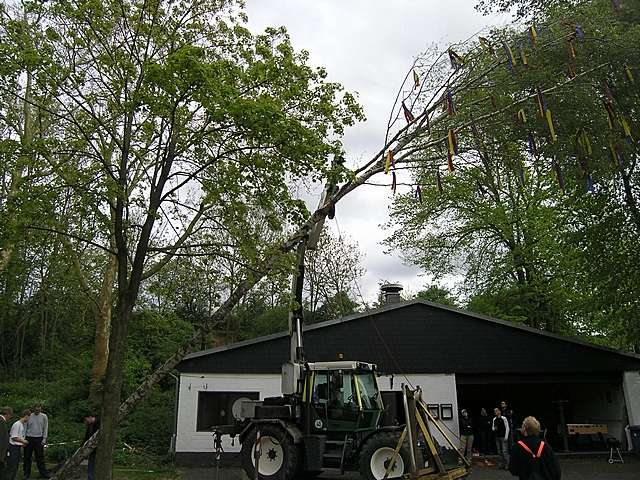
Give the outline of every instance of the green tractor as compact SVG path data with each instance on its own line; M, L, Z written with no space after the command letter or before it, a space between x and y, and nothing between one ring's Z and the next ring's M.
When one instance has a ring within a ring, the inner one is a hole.
M469 472L465 468L449 473L440 460L434 443L411 395L406 389L403 396L406 419L394 423L385 410L377 381L375 364L356 361L308 362L305 358L302 339L302 292L305 250L315 248L323 222L319 221L306 239L301 240L297 248L298 272L293 278L292 290L298 304L289 314L290 360L282 366L282 396L258 401L245 400L240 403L240 421L233 425L214 427L218 446L222 434L238 436L241 443L241 457L242 465L250 480L288 480L312 477L328 469L359 471L365 480L379 480L408 476L418 478L460 478ZM423 423L420 435L416 419Z

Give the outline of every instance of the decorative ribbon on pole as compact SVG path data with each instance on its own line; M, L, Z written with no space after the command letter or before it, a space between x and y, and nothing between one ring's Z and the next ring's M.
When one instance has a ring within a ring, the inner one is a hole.
M583 40L585 35L582 27L580 24L576 24L575 27L575 32L576 36L579 40Z
M540 87L537 87L536 90L535 100L537 105L540 116L544 118L545 114L545 112L548 108L548 106L545 98L544 95L541 90Z
M622 147L617 143L614 144L610 142L609 147L612 157L613 164L621 168L623 165Z
M438 167L436 170L436 183L438 191L441 195L443 192L443 188L442 181L439 169Z
M585 178L585 187L587 192L592 193L594 192L594 188L593 181L592 177L589 171L588 162L586 157L581 157L579 161L580 167L583 173L583 177Z
M570 59L574 59L578 56L577 55L575 48L571 39L570 39L568 40L567 41L567 48L569 55Z
M564 179L561 168L554 156L552 163L552 167L554 171L556 178L557 181L562 191L566 190L565 189L565 184Z
M612 5L614 12L619 13L621 8L621 1L619 0L612 0Z
M555 143L557 141L557 137L553 121L552 111L549 108L543 93L539 86L538 88L537 86L535 99L538 107L539 112L543 118L545 118L547 122L551 138L552 143Z
M607 114L607 118L609 126L609 127L612 131L616 122L616 116L615 112L611 103L610 103L605 99L603 99L603 103L605 110Z
M451 65L452 68L457 71L459 69L463 66L464 66L464 59L454 51L450 48L448 51L448 53Z
M524 46L522 42L519 43L519 48L520 58L524 67L525 68L529 68L529 63L527 54Z
M630 67L628 66L629 65L625 66L625 73L630 83L635 83L635 81L633 73Z
M576 77L577 74L575 65L571 62L568 64L567 71L568 78L572 79Z
M533 25L529 27L528 31L531 43L532 46L535 47L537 42L538 32L535 26L536 25Z
M494 48L489 40L483 37L478 37L481 46L492 55L495 57L496 53Z
M392 150L390 148L387 153L385 162L385 166L384 168L385 174L388 174L391 168L394 164L394 155Z
M421 188L419 184L416 187L415 193L415 197L419 202L421 204L423 203L422 194Z
M536 157L538 156L538 151L536 143L534 138L531 132L529 132L528 135L528 150L530 154Z
M508 66L509 68L513 73L516 62L515 58L514 58L512 50L506 42L507 41L503 41L503 48L507 56Z
M622 116L621 116L619 120L621 126L623 130L624 135L630 145L633 141L633 138L630 126L626 119Z
M450 128L448 131L447 141L448 151L447 159L448 157L448 168L451 173L455 170L453 163L453 156L458 154L458 147L457 138L454 130Z
M584 129L581 128L576 131L576 142L580 153L584 156L588 155L592 155L593 151L591 142L590 142L589 138Z
M547 109L545 113L546 118L550 133L551 137L552 143L555 143L557 141L557 137L554 126L553 120L552 113L550 109Z
M415 121L415 117L406 105L404 101L402 101L402 108L404 115L405 119L407 122L409 124Z
M523 124L523 125L527 123L527 118L524 109L520 109L517 113L517 118L520 123Z
M394 171L392 171L392 181L391 188L394 195L396 193L397 183L396 172Z
M414 86L414 90L418 88L420 84L420 81L419 76L415 69L413 69L413 76Z

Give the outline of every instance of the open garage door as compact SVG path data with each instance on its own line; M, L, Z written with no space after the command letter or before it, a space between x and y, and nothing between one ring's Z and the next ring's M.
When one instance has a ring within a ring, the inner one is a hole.
M556 451L568 451L602 450L606 448L604 442L608 436L624 441L624 428L626 424L625 402L619 374L593 376L575 375L559 376L519 375L457 375L457 397L459 408L467 408L476 422L479 418L481 408L485 408L492 418L494 408L499 406L502 400L506 401L514 412L514 427L519 427L524 417L532 415L539 419L545 432L547 441ZM576 424L599 425L600 432L589 435L571 434L565 439L563 433L563 424L571 426ZM479 439L475 448L480 447Z

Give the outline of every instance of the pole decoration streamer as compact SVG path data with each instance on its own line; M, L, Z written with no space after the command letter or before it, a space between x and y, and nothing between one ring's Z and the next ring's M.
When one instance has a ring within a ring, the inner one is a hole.
M394 166L394 155L392 149L388 150L385 162L385 166L384 168L385 174L388 174L392 166Z
M441 195L443 192L443 186L439 168L437 168L436 171L436 182L438 191Z
M566 190L565 189L565 184L563 174L560 166L556 159L555 160L555 156L552 162L552 167L554 171L556 178L557 181L562 191Z
M610 142L609 147L612 157L613 164L621 168L623 165L623 161L622 148L618 143L614 143Z
M538 151L534 136L530 131L528 134L528 150L530 154L536 157L538 156Z
M619 0L612 0L612 5L614 12L619 13L621 9L621 1Z
M503 41L503 48L507 57L508 64L508 68L513 72L516 64L516 61L513 55L513 53L506 41Z
M455 116L457 112L457 111L454 104L453 97L451 90L447 90L446 101L447 107L447 111L449 116Z
M450 48L448 51L449 59L450 59L451 67L456 71L461 68L464 64L464 59L454 51Z
M402 108L406 122L409 124L415 121L415 117L406 105L403 99L401 106L402 104Z
M631 68L627 65L626 67L625 65L625 73L630 83L635 83L635 79Z
M583 29L581 25L580 24L576 24L575 27L575 31L576 37L580 40L584 40L585 34Z
M396 172L394 171L392 171L392 183L391 188L394 195L396 192L397 185Z
M421 188L419 184L417 186L416 184L415 197L421 205L423 203L422 194Z
M420 85L420 81L419 76L415 69L413 69L413 70L414 90L418 88Z
M531 26L530 26L528 30L531 43L531 44L534 48L536 45L538 34L537 28L533 25Z
M496 53L494 48L490 41L486 38L484 37L479 37L479 41L481 46L492 55L495 57Z

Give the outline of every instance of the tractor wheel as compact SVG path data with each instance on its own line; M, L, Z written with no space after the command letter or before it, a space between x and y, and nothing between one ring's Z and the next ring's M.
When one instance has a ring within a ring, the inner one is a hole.
M242 466L250 480L256 479L256 465L255 451L257 444L257 431L260 430L260 448L261 454L258 460L259 480L294 480L300 459L300 447L294 444L292 439L284 429L276 425L263 425L258 428L254 428L246 437L242 445L241 454Z
M360 457L360 471L362 479L371 480L382 480L394 456L395 449L399 440L399 435L391 432L381 432L370 437L366 442L362 449ZM400 477L410 469L410 451L406 440L402 446L388 477L386 478L396 478Z

